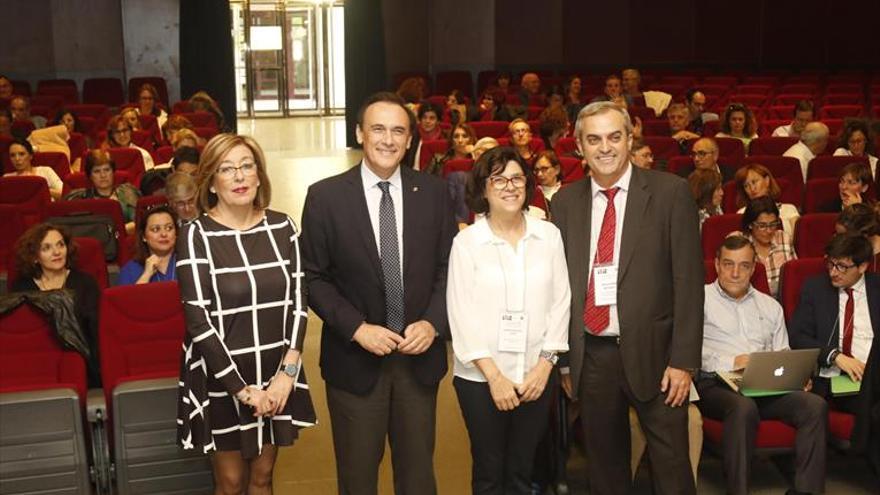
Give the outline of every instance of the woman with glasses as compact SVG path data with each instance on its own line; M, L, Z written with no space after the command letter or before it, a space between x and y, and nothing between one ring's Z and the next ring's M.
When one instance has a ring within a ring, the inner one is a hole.
M792 203L782 203L778 201L781 194L781 189L769 169L759 164L748 164L738 169L734 178L737 193L736 202L738 209L737 213L743 214L747 202L766 195L775 201L783 224L783 229L789 236L793 236L795 225L800 215L797 208Z
M136 251L134 258L124 265L120 270L117 284L122 285L145 284L145 283L176 280L176 265L175 246L177 238L178 226L174 213L170 206L164 204L149 208L137 226Z
M568 327L571 297L561 234L552 223L533 218L525 213L534 187L534 180L520 155L508 147L499 147L486 152L475 165L468 184L468 199L474 212L485 214L455 237L450 256L447 286L447 305L454 350L454 385L470 438L472 458L472 494L499 493L531 494L532 467L536 448L547 427L552 394L559 388L548 384L558 353L568 351Z
M510 138L510 144L526 164L526 168L530 171L533 166L538 153L531 148L532 131L527 121L521 118L517 118L510 123L508 127Z
M757 123L753 114L749 108L745 105L740 103L731 103L726 109L721 121L721 131L717 133L715 137L728 137L740 139L743 143L745 149L748 150L749 144L752 139L757 138Z
M177 246L177 271L187 330L184 339L178 425L178 439L184 448L194 448L211 456L217 493L271 493L272 474L278 447L294 444L300 429L314 424L315 417L300 359L306 328L307 310L298 230L288 215L267 209L272 195L264 156L259 146L251 137L220 133L208 142L199 164L197 200L203 214L182 228Z
M120 204L127 233L131 234L135 227L134 222L137 203L141 193L130 183L116 184L115 176L116 166L107 151L95 148L87 153L85 161L85 174L92 186L74 190L64 196L66 200L103 198L116 200Z
M755 247L757 258L765 267L771 295L777 297L782 266L787 262L797 258L789 236L783 229L776 203L769 196L763 196L749 202L742 217L742 232L735 232L750 239Z
M132 148L138 150L142 156L145 172L153 169L155 165L152 157L148 151L136 145L132 140L132 128L122 115L116 115L109 120L107 127L107 132L106 139L100 149L107 150L114 148Z
M873 155L874 151L874 143L873 136L867 123L863 120L849 120L841 133L838 145L833 154L835 156L847 156L862 157L867 156L870 168L871 176L876 178L876 173L878 157Z
M533 170L537 183L534 196L531 201L531 205L545 210L545 219L550 220L550 203L553 197L562 188L562 175L561 164L555 152L550 150L545 150L538 153Z
M138 114L143 115L152 115L156 117L158 126L161 130L169 115L161 107L160 97L157 88L151 84L147 83L142 85L138 91L137 108Z

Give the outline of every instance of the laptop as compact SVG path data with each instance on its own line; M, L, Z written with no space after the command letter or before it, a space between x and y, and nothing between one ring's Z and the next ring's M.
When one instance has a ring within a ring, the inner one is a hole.
M802 390L816 370L819 349L801 349L795 350L764 352L757 352L749 354L749 363L743 372L717 372L718 377L733 390L747 397L755 397L780 395L793 391Z

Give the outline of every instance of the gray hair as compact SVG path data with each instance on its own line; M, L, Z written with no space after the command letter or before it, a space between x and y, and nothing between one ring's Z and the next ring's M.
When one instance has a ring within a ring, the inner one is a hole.
M632 136L633 132L633 125L630 117L626 109L615 103L610 101L599 101L587 105L580 110L578 114L575 126L575 137L578 144L582 141L584 130L584 122L587 118L613 111L620 113L624 119L624 123L627 136Z
M805 127L800 136L801 141L808 146L819 142L824 139L828 139L830 132L826 124L819 122L810 122Z

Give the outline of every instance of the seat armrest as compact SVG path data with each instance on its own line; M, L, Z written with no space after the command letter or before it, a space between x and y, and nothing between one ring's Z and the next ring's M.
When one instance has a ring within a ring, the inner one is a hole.
M90 423L106 420L107 416L107 407L106 400L103 389L98 388L88 389L86 409L87 419Z

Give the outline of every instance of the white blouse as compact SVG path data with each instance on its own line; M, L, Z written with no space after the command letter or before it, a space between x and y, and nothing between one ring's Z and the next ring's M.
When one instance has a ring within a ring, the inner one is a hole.
M454 376L483 383L487 380L473 362L479 359L491 357L505 377L516 383L522 383L526 374L538 363L540 351L563 352L568 351L568 333L571 299L567 266L560 231L551 223L526 215L526 232L515 248L492 232L485 218L481 218L458 234L454 240L449 262L447 286L447 306L454 353ZM504 311L523 311L527 316L527 340L525 353L499 351L499 335L501 316Z

